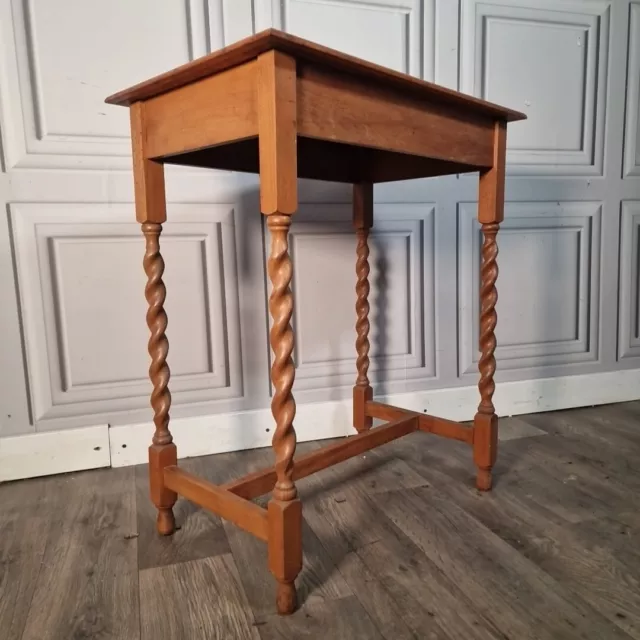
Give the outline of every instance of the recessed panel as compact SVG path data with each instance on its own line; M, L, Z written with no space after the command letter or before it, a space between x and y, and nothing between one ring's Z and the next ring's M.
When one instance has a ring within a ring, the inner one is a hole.
M498 324L497 337L501 347L579 340L580 257L580 228L545 228L505 229L499 235L499 261L506 267L501 270L499 280Z
M158 2L154 0L138 0L134 2L118 0L102 3L83 0L67 0L63 3L46 0L31 0L24 5L28 8L27 25L27 42L33 75L31 79L37 96L36 108L42 136L97 136L102 137L129 136L128 110L103 104L105 97L113 92L184 63L190 58L186 7L184 2Z
M619 359L640 357L640 201L627 201L622 203L620 245L619 329L618 354Z
M527 115L527 120L511 124L508 134L508 171L515 174L558 175L602 175L603 169L605 116L606 112L610 3L604 0L577 3L570 0L462 0L460 18L460 87L463 91L523 112Z
M143 294L146 278L140 267L141 240L127 237L87 238L62 238L51 240L58 337L65 347L61 361L66 388L82 385L117 383L129 380L145 380L148 374L149 356L146 349L149 333L145 320L147 304ZM173 376L212 372L212 349L208 328L205 255L203 238L189 237L174 239L169 237L161 246L167 267L163 278L169 293L165 307L171 321L167 333L171 346L171 368Z
M496 307L498 316L496 357L499 370L541 368L595 360L598 356L598 339L600 263L600 230L601 204L596 202L520 202L505 204L505 218L497 235L499 276L497 282L498 301ZM482 248L484 240L476 216L477 206L470 203L459 204L458 233L459 375L475 375L480 354L479 332L481 308Z
M134 220L134 205L58 204L31 204L12 205L11 213L33 413L38 426L58 425L68 419L63 428L81 425L83 416L100 414L110 422L118 419L118 413L148 407L151 384L147 375L149 366L146 288L147 278L142 266L146 242ZM168 315L169 364L174 408L179 412L181 405L238 399L242 396L239 305L233 210L227 205L180 205L169 205L169 222L163 226L160 245L165 264L163 279L167 292L164 307Z
M585 27L531 21L502 19L487 17L485 24L485 57L483 97L491 101L526 111L528 119L509 129L509 149L582 151L584 145L583 116L586 87L587 44L588 32Z
M624 152L624 177L640 177L640 46L640 3L632 2L630 6L629 35L629 42L627 52L626 124L625 129Z
M317 401L331 397L333 390L353 385L356 374L356 284L357 238L352 225L350 206L333 204L304 204L296 215L290 231L290 243L293 267L292 291L293 299L294 360L296 365L296 397L300 402ZM431 203L405 204L376 204L375 209L375 224L369 235L369 264L370 380L381 388L388 382L397 386L404 381L434 380L436 376L434 254L435 209ZM269 253L269 233L265 228L265 245Z
M355 334L355 304L354 234L297 234L294 243L297 347L297 362L299 366L353 359ZM411 348L409 332L410 312L409 243L407 234L380 234L371 239L370 270L371 291L370 296L372 329L370 336L372 357L379 354L388 356L409 354Z
M409 73L409 10L398 3L397 8L392 0L383 4L367 3L345 0L326 2L319 0L287 0L285 9L286 27L288 31L301 37L387 67Z

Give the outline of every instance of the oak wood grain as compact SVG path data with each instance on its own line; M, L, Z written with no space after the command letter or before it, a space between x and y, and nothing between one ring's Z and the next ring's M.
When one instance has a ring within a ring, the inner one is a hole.
M371 148L365 149L354 145L297 136L297 178L304 178L349 183L366 181L375 183L438 176L476 171L478 167L458 162L449 162ZM257 138L243 140L165 157L164 161L170 164L255 173L259 173L259 146Z
M364 432L338 441L319 449L298 457L295 461L293 472L294 480L301 479L321 470L339 463L415 431L417 427L417 418L410 416L390 422L371 431ZM245 498L252 498L262 495L271 489L276 478L275 468L269 468L257 472L223 485L223 488Z
M136 205L136 218L139 223L154 223L163 224L166 220L165 183L163 165L147 158L146 150L147 128L146 103L134 103L130 109L130 116L135 197Z
M265 542L268 538L267 513L263 508L239 497L229 491L176 466L164 468L164 479L167 486L184 497L242 528Z
M261 213L268 215L277 213L291 215L298 209L297 186L297 133L296 110L297 106L296 85L296 60L273 49L259 56L256 64L257 70L257 98L260 176L260 195Z
M145 133L144 158L157 158L190 150L217 145L226 142L257 136L258 130L256 87L256 64L252 62L203 79L147 101L143 103L146 129Z
M297 123L299 135L371 148L381 149L481 167L491 167L493 160L494 128L492 120L475 113L464 114L452 107L421 101L401 91L387 88L380 84L310 66L299 69L297 87Z
M446 88L363 60L274 29L268 29L201 58L112 95L105 100L110 104L128 105L175 89L205 77L245 63L272 49L285 53L297 58L361 77L376 80L412 94L454 106L466 106L490 116L511 121L525 119L524 114Z
M275 589L273 577L268 568L264 544L247 533L225 523L228 538L248 600L258 621L262 621L274 614L274 599ZM303 522L302 532L303 568L297 580L298 603L303 606L309 600L332 600L352 595L352 591L337 572L334 564L312 530Z

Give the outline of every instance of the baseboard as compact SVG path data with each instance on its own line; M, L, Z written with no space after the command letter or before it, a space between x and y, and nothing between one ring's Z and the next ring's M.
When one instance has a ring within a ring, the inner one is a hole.
M105 425L72 430L26 435L0 439L0 481L108 466L119 467L147 462L147 451L154 425L150 422L109 428ZM635 400L640 398L640 370L620 371L501 383L497 385L494 401L498 415L507 416ZM172 420L171 427L181 458L270 446L274 425L269 408L252 411ZM403 394L393 394L376 398L405 408L459 421L472 420L478 403L478 387L469 386ZM307 404L298 406L295 424L299 442L344 436L354 433L351 423L351 400Z
M271 446L274 424L270 408L238 413L231 413L172 420L171 430L178 448L178 455L182 458ZM351 400L298 405L294 424L299 442L344 436L353 431L351 424ZM117 467L147 462L147 450L154 430L153 423L149 423L114 427L110 429L111 459L112 466Z
M110 466L109 429L107 424L63 431L47 432L8 437L0 439L0 482Z

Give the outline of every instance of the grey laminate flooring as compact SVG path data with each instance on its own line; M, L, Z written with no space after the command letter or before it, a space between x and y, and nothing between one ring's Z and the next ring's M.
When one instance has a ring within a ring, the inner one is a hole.
M5 640L45 640L118 639L127 640L272 639L276 638L486 640L640 639L640 401L631 403L526 416L501 420L501 444L494 491L482 496L472 488L474 468L467 446L417 433L299 482L304 508L304 569L298 580L302 609L287 619L274 614L274 584L267 569L265 544L181 499L175 507L180 530L171 538L159 538L154 531L154 511L147 498L146 467L98 470L0 485L0 639ZM189 459L180 464L218 483L271 463L270 449ZM299 444L300 453L318 447L321 443Z

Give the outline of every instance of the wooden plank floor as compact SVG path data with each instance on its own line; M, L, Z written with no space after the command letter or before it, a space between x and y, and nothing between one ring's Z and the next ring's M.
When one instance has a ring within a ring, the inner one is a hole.
M146 467L98 470L0 485L0 637L4 640L125 640L274 639L499 640L640 639L640 402L502 419L500 452L494 492L483 495L472 489L474 468L468 446L419 432L299 482L304 508L304 569L297 582L303 607L289 619L274 615L274 586L266 565L266 545L181 499L175 509L180 529L172 538L159 538L154 531L154 511L147 498ZM271 463L270 449L183 460L184 468L221 483ZM319 447L322 443L300 444L300 453Z

